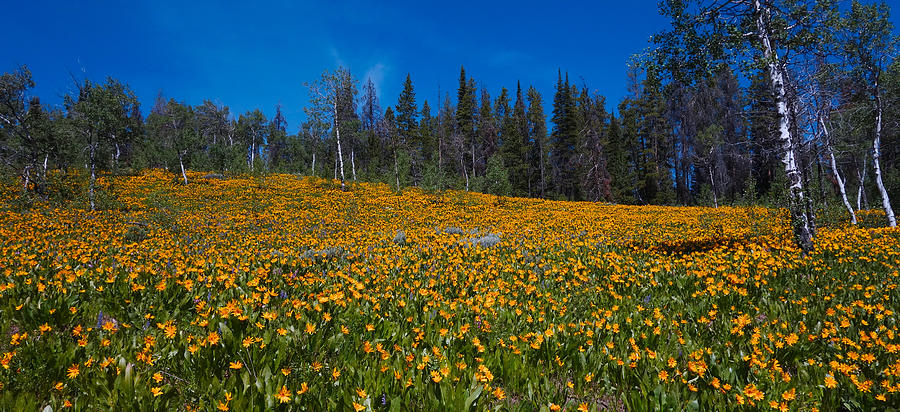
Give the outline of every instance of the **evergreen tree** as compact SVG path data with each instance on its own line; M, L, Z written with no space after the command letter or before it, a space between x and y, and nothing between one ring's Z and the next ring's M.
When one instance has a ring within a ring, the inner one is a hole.
M578 167L576 171L582 196L585 200L596 201L610 201L612 196L606 158L605 147L608 143L607 138L607 114L605 108L605 98L599 94L592 96L586 87L581 92L578 99L576 117L578 136Z
M415 100L415 94L409 73L408 73L402 91L400 95L395 110L397 136L399 140L396 144L399 149L406 153L411 162L411 175L414 184L419 181L419 174L421 171L421 165L423 157L422 152L422 145L418 130L418 111Z
M286 131L287 123L281 110L281 105L276 105L276 113L270 121L268 125L267 135L268 139L266 146L268 154L267 158L268 162L268 169L274 171L283 171L287 170L287 165L292 162L288 148L289 147L288 136Z
M551 145L550 160L553 170L555 194L571 200L577 199L577 178L573 171L576 166L576 159L577 129L574 98L567 74L564 81L560 71L554 97L552 121L554 125L551 135Z
M642 84L643 90L641 98L638 102L638 109L641 117L639 134L642 142L643 158L646 159L639 181L641 194L646 201L655 204L671 204L674 200L674 189L671 178L671 170L668 163L669 155L669 128L665 114L665 104L661 82L656 69L652 65L646 69L646 75Z
M401 188L410 184L410 171L409 156L401 142L397 128L396 120L393 108L389 107L385 109L380 131L385 147L390 149L392 165L392 170L388 175L392 177L384 180L388 182L393 181L398 192Z
M486 89L482 89L480 97L480 107L476 116L477 151L475 156L476 168L476 175L483 175L486 171L487 161L499 148L499 140L497 124L497 117L494 112L490 95Z
M436 144L437 154L437 171L442 176L447 176L452 171L458 171L457 176L466 176L466 171L458 168L463 165L462 144L458 145L454 144L457 140L461 140L455 128L455 109L452 105L449 93L446 93L437 116L437 140ZM444 184L446 180L442 180L439 184ZM439 189L443 189L442 185Z
M628 204L634 201L632 194L632 186L633 178L627 149L628 145L619 126L619 122L615 116L610 116L609 124L607 129L608 143L605 147L606 151L607 169L610 176L610 183L612 199L615 202Z
M528 108L526 115L528 125L529 151L529 177L530 196L546 197L548 193L548 181L549 161L547 156L549 147L547 134L546 119L543 110L542 96L532 85L527 91Z
M420 141L423 163L426 165L436 161L436 141L435 137L436 131L436 119L432 117L430 105L427 100L424 100L420 114L421 118L419 126L419 132L418 136Z
M368 179L376 180L379 176L383 175L382 169L386 163L385 158L386 149L381 143L380 139L377 133L378 126L382 120L382 115L381 108L378 102L375 85L371 78L368 78L362 92L362 100L360 110L360 117L363 136L360 140L365 150L361 150L362 168L367 171Z
M456 121L456 132L460 135L461 145L458 149L465 153L467 150L471 156L472 161L469 160L469 156L463 156L462 162L463 174L468 173L467 170L471 170L474 174L475 142L476 138L475 133L475 90L471 82L467 80L464 68L462 66L460 70L459 86L457 94Z
M508 169L504 166L501 154L497 153L489 158L485 174L486 192L499 196L508 196L511 189L508 173Z
M770 190L780 164L779 155L780 149L776 131L778 123L776 110L774 106L772 92L765 73L759 70L752 78L748 91L748 104L747 113L749 128L751 174L754 178L757 192L755 195L766 196Z
M503 162L509 172L511 188L511 194L518 196L525 196L529 195L528 180L528 152L527 148L528 138L528 127L525 107L525 103L520 85L517 83L516 99L511 114L505 116L501 130Z
M619 106L619 112L621 116L621 140L628 159L628 172L624 175L631 180L621 183L627 186L630 193L629 198L636 204L646 204L647 202L639 189L638 179L643 173L646 162L645 152L643 149L642 141L639 136L639 122L640 118L638 109L635 102L639 97L639 91L633 89L632 94L622 100Z

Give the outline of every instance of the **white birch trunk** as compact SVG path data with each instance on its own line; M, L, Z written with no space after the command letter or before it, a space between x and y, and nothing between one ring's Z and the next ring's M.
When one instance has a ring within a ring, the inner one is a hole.
M29 165L24 168L24 172L23 173L24 177L23 194L27 193L29 182L30 184L30 172L31 166Z
M759 0L754 0L754 7L756 15L757 34L762 44L764 57L766 61L779 119L778 137L780 141L782 153L782 160L788 181L789 189L790 209L794 234L798 245L804 252L813 249L812 229L809 215L804 211L805 198L801 175L796 161L795 150L791 128L791 119L787 104L783 72L780 66L776 48L771 42L768 24L765 19L767 12L762 6Z
M353 182L357 181L355 165L355 151L351 149L351 159L352 175L352 179L355 181Z
M343 161L341 144L339 123L338 119L337 102L336 97L333 105L334 111L334 124L336 135L338 155L340 171L341 187L341 191L346 191L345 183L344 166Z
M875 135L873 145L873 164L875 172L875 180L882 199L882 205L885 211L889 226L896 227L896 219L890 201L888 193L883 183L880 165L880 149L882 126L882 104L878 80L876 77L875 85L876 121Z
M861 173L858 168L857 172L859 183L857 194L857 210L862 210L864 205L866 210L869 208L867 200L865 195L864 186L867 175L867 153L864 157L863 167Z
M828 154L832 173L837 183L843 204L847 209L851 217L851 223L856 226L857 223L857 217L848 199L845 188L845 183L840 174L831 144L830 137L826 124L823 118L819 118L825 140L825 147Z
M254 170L255 156L255 141L251 141L250 150L249 167L251 172L255 171Z
M311 166L312 172L312 176L315 176L315 168L316 158L316 154L317 153L313 152L312 157L312 162Z
M184 185L188 185L188 181L183 163L183 154L179 153L179 162L183 179Z
M43 163L42 174L43 184L48 186L47 173L49 154L45 154L45 157Z
M465 163L461 161L461 162L463 169L466 183L465 190L467 193L469 190L469 178L468 171L464 164Z

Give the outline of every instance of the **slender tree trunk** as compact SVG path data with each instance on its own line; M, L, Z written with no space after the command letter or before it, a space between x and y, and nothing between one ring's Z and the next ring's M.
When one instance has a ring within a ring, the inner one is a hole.
M780 66L776 50L770 39L769 26L766 20L767 10L763 9L759 0L754 0L754 7L756 16L757 34L762 44L764 57L767 63L770 81L774 95L774 99L779 117L778 137L781 145L782 159L788 182L791 215L794 235L798 245L805 253L813 249L813 231L810 217L805 209L806 200L802 183L802 177L796 161L794 140L791 132L792 122L787 104L783 72Z
M834 177L838 185L838 188L844 205L847 209L851 216L851 223L855 225L857 224L857 220L856 215L847 197L844 180L841 177L839 173L836 160L834 154L829 149L829 158Z
M889 227L897 227L896 219L890 201L888 193L883 183L880 162L880 151L882 127L882 113L883 109L879 84L876 76L875 86L876 122L875 135L873 145L873 164L875 172L875 180L882 199L882 205L885 211Z
M188 180L186 174L183 162L183 154L179 152L179 162L181 171L183 178L184 185L188 185Z
M460 163L462 167L464 174L466 184L465 187L465 191L468 192L469 190L469 176L467 168L464 163L464 159L461 157L460 159Z
M863 210L863 205L867 211L869 208L864 186L867 175L867 154L864 154L864 159L861 172L857 168L857 172L859 184L857 194L857 210Z
M533 197L532 178L532 173L530 169L528 170L527 185L528 197Z
M49 154L45 154L45 157L43 162L42 173L41 171L42 184L46 186L48 183L47 173Z
M312 155L312 162L311 166L312 172L312 176L315 176L315 171L316 155L315 150Z
M355 152L352 148L351 151L351 159L352 175L352 179L355 181L353 182L357 181L355 163Z
M30 182L30 173L31 166L30 164L24 168L23 173L24 181L23 190L23 194L26 194L28 190L28 186Z
M120 151L120 147L118 143L114 143L115 147L114 164L116 169L118 169L119 165Z
M255 161L256 148L255 143L255 137L253 141L251 141L250 152L249 167L251 172L253 172L254 171Z
M716 188L713 171L712 172L712 167L708 168L708 169L712 191L713 196L714 206L716 208L718 208L718 206Z
M338 155L340 171L341 187L341 191L346 191L345 182L344 167L341 144L340 131L338 117L337 104L336 99L333 106L334 110L334 124L336 135Z
M829 157L830 166L834 177L837 183L843 204L850 214L851 218L851 223L855 225L857 224L857 220L856 215L847 197L845 187L845 183L840 174L831 144L830 135L825 122L821 117L820 121L825 140L825 149Z

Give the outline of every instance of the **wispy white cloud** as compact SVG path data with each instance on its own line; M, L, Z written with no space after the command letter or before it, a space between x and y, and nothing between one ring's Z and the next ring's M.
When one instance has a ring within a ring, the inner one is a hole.
M389 69L385 63L379 61L367 69L361 80L364 83L371 79L375 86L376 90L376 96L381 100L382 86L384 83L384 79Z

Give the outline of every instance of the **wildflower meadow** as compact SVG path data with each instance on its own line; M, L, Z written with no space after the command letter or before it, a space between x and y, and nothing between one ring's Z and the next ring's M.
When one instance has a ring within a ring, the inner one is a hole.
M403 411L407 410L616 411L671 410L895 410L900 403L900 332L898 328L900 229L879 227L884 214L860 212L859 226L838 220L818 226L815 250L803 255L793 244L787 211L757 207L640 207L502 197L462 192L427 193L415 188L398 193L383 184L356 184L347 192L331 181L286 175L210 179L188 171L190 185L175 184L182 177L156 170L133 176L101 177L97 184L113 201L93 213L76 204L43 203L30 208L16 207L14 186L1 189L0 204L0 410L180 410L201 411L308 410Z

